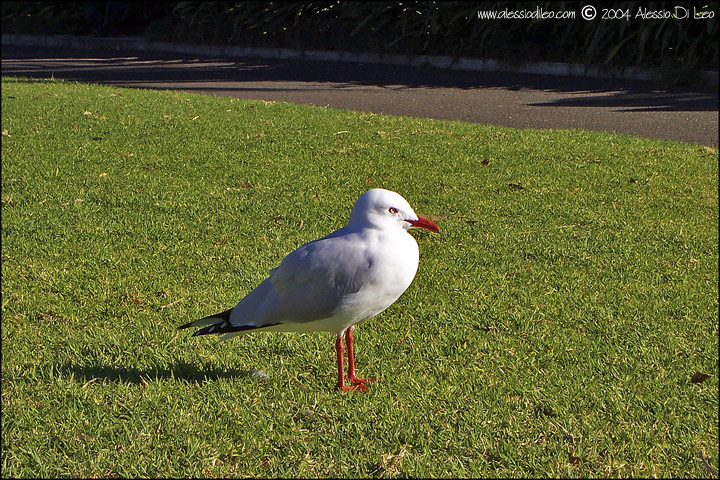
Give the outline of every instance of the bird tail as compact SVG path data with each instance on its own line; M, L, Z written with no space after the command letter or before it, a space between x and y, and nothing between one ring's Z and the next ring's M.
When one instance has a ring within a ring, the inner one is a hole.
M205 327L193 333L193 336L212 334L224 334L220 340L223 341L238 335L241 335L250 330L276 325L274 324L258 326L252 325L233 325L230 321L230 315L233 309L232 308L223 312L205 317L179 326L178 329L183 329L193 327Z
M195 332L193 336L215 333L221 333L220 329L230 324L230 315L233 309L229 309L225 311L217 314L204 317L200 319L179 326L178 329L184 329L194 327L207 327Z

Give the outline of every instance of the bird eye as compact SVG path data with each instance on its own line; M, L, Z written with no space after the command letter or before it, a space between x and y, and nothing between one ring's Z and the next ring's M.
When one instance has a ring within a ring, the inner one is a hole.
M388 209L389 213L393 214L393 215L398 213L398 209L394 207L391 207Z

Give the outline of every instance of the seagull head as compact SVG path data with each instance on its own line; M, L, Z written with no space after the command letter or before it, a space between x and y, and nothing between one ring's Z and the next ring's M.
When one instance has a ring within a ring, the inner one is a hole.
M414 228L424 228L435 232L439 232L437 225L431 221L417 215L407 201L400 194L384 189L377 188L366 191L356 202L351 213L348 225L357 228L374 228L386 230L395 229L401 229L408 230Z

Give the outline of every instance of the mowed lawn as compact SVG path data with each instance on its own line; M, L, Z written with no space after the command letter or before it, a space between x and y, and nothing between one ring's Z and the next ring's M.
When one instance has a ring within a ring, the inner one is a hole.
M173 92L122 89L70 83L3 78L2 89L2 476L460 477L481 476L698 477L718 466L718 151L709 147L582 131L523 130ZM355 329L358 375L383 378L366 394L336 392L332 334L257 333L225 342L176 330L178 325L233 306L294 248L344 225L356 198L373 186L398 191L421 214L437 222L442 233L414 232L422 253L418 275L406 293L383 314Z

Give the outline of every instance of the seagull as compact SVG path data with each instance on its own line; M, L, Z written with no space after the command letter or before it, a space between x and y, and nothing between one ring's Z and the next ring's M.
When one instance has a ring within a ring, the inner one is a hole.
M337 388L344 392L355 390L368 392L366 383L377 380L372 378L357 378L355 371L353 344L354 325L374 317L392 305L410 285L417 272L419 260L419 248L414 238L407 232L411 229L420 228L440 233L435 223L416 214L406 200L400 194L376 187L364 193L355 203L347 225L320 239L304 244L286 256L277 268L271 270L269 276L232 308L182 325L177 328L203 327L192 335L222 334L222 340L254 331L289 331L298 332L327 331L335 334L338 371ZM343 334L347 348L349 386L344 379Z

